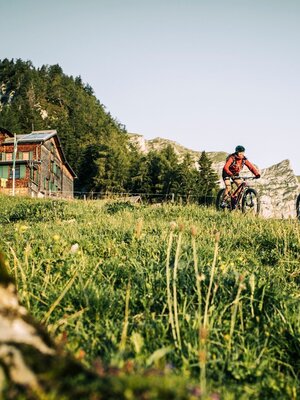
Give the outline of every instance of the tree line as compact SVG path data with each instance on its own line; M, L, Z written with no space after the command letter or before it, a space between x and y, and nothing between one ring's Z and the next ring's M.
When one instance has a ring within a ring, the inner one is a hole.
M32 130L57 129L66 157L78 177L75 181L75 192L85 192L118 193L123 192L165 197L171 194L186 201L204 202L216 193L218 177L212 168L212 162L203 151L196 165L189 154L180 160L171 145L159 151L151 151L146 154L141 153L131 141L124 125L111 115L95 96L91 85L83 83L81 77L67 76L59 65L44 65L40 68L35 68L30 61L2 59L0 63L0 126L18 134L31 132Z

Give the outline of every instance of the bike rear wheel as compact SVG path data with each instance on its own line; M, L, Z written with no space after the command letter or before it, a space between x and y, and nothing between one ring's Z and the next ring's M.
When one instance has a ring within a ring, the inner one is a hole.
M242 212L246 214L258 215L260 210L260 202L258 194L255 189L249 188L244 192L242 199Z
M218 192L216 200L216 209L219 211L223 211L226 209L232 210L231 209L230 196L226 201L224 206L223 207L224 201L224 197L225 189L223 188Z

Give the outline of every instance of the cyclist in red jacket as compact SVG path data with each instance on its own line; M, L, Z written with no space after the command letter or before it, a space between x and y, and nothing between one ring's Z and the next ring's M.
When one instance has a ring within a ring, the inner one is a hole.
M245 164L250 171L254 174L256 178L260 178L260 174L258 170L254 166L244 155L245 151L245 147L238 145L235 149L235 153L230 154L227 158L223 170L222 175L225 185L225 189L223 201L221 206L225 206L228 195L231 190L231 179L238 187L243 181L238 177Z

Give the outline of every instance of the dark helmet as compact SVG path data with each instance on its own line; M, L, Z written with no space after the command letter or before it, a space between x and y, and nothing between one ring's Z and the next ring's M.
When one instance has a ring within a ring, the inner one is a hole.
M243 146L239 145L237 147L236 145L235 152L237 153L241 152L245 152L245 148Z

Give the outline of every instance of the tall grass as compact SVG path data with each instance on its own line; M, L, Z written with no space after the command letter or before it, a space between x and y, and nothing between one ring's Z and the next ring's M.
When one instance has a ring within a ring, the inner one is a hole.
M168 205L160 207L133 206L126 203L80 202L61 203L57 208L43 201L13 199L13 203L0 207L1 233L0 245L9 259L11 273L15 276L21 297L34 316L46 322L53 333L67 336L67 348L75 354L83 350L85 364L90 364L98 357L107 365L131 361L137 370L145 370L152 364L166 373L179 374L193 380L200 379L202 397L214 391L219 392L222 398L266 398L295 399L299 386L300 313L299 296L300 235L298 221L266 220L246 217L237 213L225 215L208 208Z

